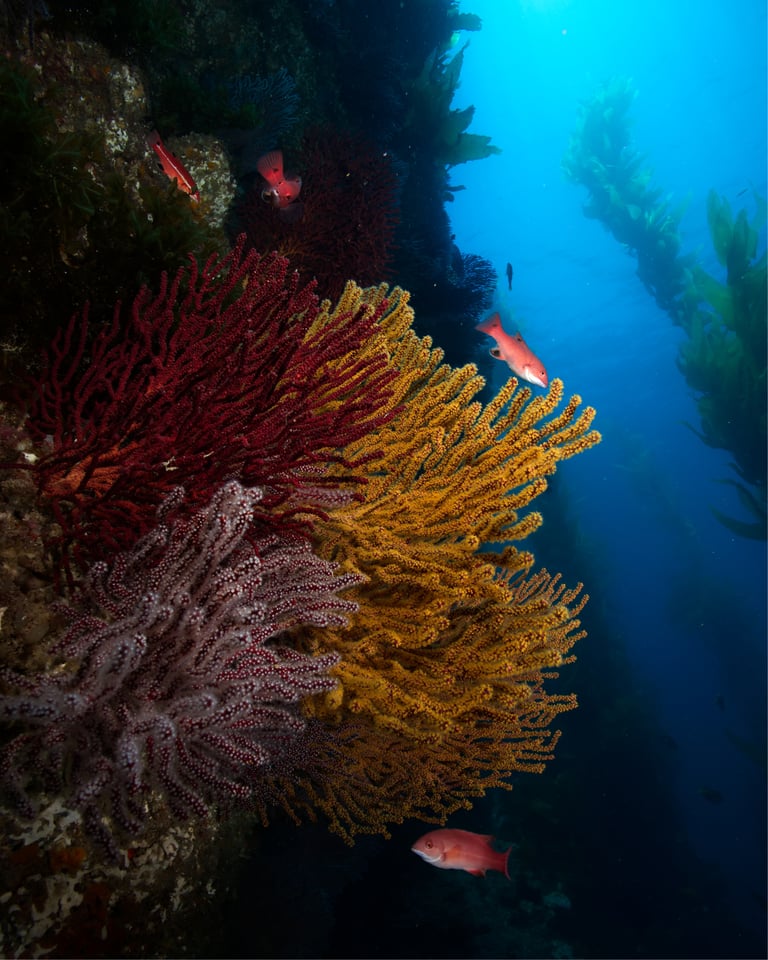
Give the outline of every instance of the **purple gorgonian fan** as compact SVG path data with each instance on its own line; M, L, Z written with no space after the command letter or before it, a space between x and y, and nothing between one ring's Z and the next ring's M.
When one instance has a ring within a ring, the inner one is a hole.
M212 805L247 800L275 763L282 766L289 745L305 726L298 706L303 698L334 688L336 682L328 673L338 660L336 653L313 658L290 647L287 631L301 625L342 625L357 605L336 595L361 579L353 575L335 576L333 565L317 557L304 537L254 533L251 521L262 491L231 481L217 489L209 505L186 519L172 519L184 495L181 488L162 505L157 525L130 550L118 555L110 568L103 562L92 566L76 606L66 608L70 627L53 652L60 664L42 676L15 678L19 694L0 697L0 715L18 731L3 750L0 773L27 815L34 815L33 797L38 790L57 791L67 805L81 812L88 830L112 846L112 824L134 836L140 832L151 794L162 795L178 818L208 814Z

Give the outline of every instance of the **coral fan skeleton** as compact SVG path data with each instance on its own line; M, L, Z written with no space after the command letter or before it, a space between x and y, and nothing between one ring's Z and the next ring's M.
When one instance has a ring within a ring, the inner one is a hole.
M512 771L542 771L560 734L550 724L577 703L573 694L549 694L543 684L570 657L586 596L542 570L531 574L534 556L513 546L541 524L540 513L526 510L562 461L598 443L591 410L575 395L560 409L564 384L554 378L546 395L533 397L512 378L486 407L473 399L484 382L473 365L452 369L429 339L414 334L407 292L382 286L362 290L350 281L336 305L317 299L279 257L243 253L242 241L225 263L191 267L153 297L144 290L124 323L118 310L112 326L96 337L86 364L87 323L74 320L54 344L31 405L30 431L51 438L40 460L29 468L60 525L76 570L97 559L73 599L70 630L51 652L59 659L46 674L14 678L19 692L0 701L2 716L23 725L2 757L6 783L29 809L36 789L54 788L83 813L92 832L109 840L105 814L128 835L139 828L145 803L163 799L178 818L241 801L254 803L264 823L276 804L297 820L323 813L345 839L415 816L438 822L491 787L508 788Z
M274 640L297 624L341 625L357 605L337 597L336 592L362 580L354 575L335 577L332 565L314 556L306 539L268 534L251 543L246 536L260 490L246 490L233 480L218 490L208 506L187 520L162 519L178 505L180 490L164 504L160 523L128 552L118 556L111 569L101 562L92 567L78 608L69 607L70 628L55 650L63 665L38 678L15 678L26 693L0 698L0 716L25 722L32 728L13 739L2 754L2 775L30 813L28 783L40 779L64 794L94 834L108 838L103 818L105 812L131 836L141 832L143 808L153 790L165 796L176 816L206 815L211 804L232 798L247 800L259 776L280 760L282 748L304 727L296 706L303 697L331 689L337 683L327 673L339 658L332 652L313 658Z
M473 399L484 383L473 364L454 369L443 363L442 351L414 334L407 292L383 287L361 290L350 282L337 308L341 314L365 304L376 314L387 304L367 349L376 351L383 343L399 375L393 384L396 414L390 422L349 445L346 454L367 461L366 501L341 505L315 527L320 554L366 577L351 593L361 607L347 627L312 632L306 649L339 651L339 687L310 705L317 716L341 725L335 742L326 742L318 767L289 812L326 813L333 829L347 839L360 832L386 832L386 824L415 816L439 822L493 786L507 789L512 771L542 772L560 735L549 727L559 714L576 706L575 696L547 693L543 681L572 659L568 652L581 636L579 614L587 600L579 585L570 589L543 570L531 574L534 556L513 546L541 525L541 514L523 511L545 489L559 462L587 449L601 440L591 426L595 411L574 395L559 411L564 385L555 378L547 395L534 397L512 377L485 408ZM503 545L499 552L482 552L479 545ZM284 806L287 785L274 793Z
M184 485L190 506L205 504L220 483L237 477L245 486L262 486L263 494L254 510L268 525L305 526L309 518L350 499L359 480L360 464L344 459L342 447L391 417L389 385L394 377L383 352L360 351L374 330L377 317L367 310L335 315L333 323L327 321L327 306L318 304L311 285L302 287L284 258L243 252L244 239L221 265L213 258L200 270L195 262L171 282L165 276L157 297L144 289L125 318L118 306L112 324L98 334L88 351L88 317L75 318L55 340L32 400L28 428L49 445L36 470L40 490L47 497L62 529L62 547L80 562L107 557L111 549L128 547L152 525L157 507L174 486ZM331 462L345 468L331 479L326 468Z

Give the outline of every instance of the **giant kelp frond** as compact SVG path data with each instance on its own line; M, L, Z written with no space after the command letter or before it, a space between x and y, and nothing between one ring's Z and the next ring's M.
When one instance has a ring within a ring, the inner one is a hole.
M766 537L766 343L768 310L766 304L766 252L758 252L759 231L764 222L764 199L755 196L757 209L752 219L743 208L734 216L727 199L710 190L707 203L708 222L714 251L726 274L723 283L698 264L689 271L682 321L689 338L680 346L678 365L688 382L699 394L696 401L701 423L699 435L709 446L731 450L740 482L733 484L751 519L748 523L712 509L719 520L738 535L759 539Z
M466 132L474 117L475 107L471 105L461 109L450 107L459 84L459 80L466 43L449 58L445 50L435 49L426 60L421 73L408 91L408 109L404 122L404 128L407 135L419 142L429 141L438 162L451 166L488 157L501 152L499 148L491 144L490 137Z
M751 219L744 209L734 215L728 200L711 190L707 200L707 217L714 253L725 273L724 282L708 273L692 254L683 254L679 225L682 210L671 208L661 189L651 186L652 174L631 138L631 108L637 91L628 79L615 79L601 86L590 100L583 104L562 165L569 179L586 187L590 196L584 206L585 215L598 218L638 261L637 275L659 304L689 335L679 348L678 365L690 386L696 391L701 428L694 431L710 446L728 449L733 453L739 475L756 489L748 506L753 521L732 520L716 510L715 515L734 532L749 537L765 537L766 458L766 255L759 255L759 233L765 222L765 200L755 194L757 211Z
M562 163L566 178L587 188L588 198L583 208L586 216L598 219L638 261L637 275L660 307L676 318L684 282L684 269L691 259L680 256L681 243L677 228L683 209L671 207L662 190L652 185L653 172L633 143L631 109L638 92L629 78L615 77L600 86L591 98L580 105L577 121Z

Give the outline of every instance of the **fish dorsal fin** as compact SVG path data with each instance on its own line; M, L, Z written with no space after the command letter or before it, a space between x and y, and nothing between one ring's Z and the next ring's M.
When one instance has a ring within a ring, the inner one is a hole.
M283 158L282 151L278 150L273 150L258 159L257 164L258 171L271 185L280 182L283 178Z

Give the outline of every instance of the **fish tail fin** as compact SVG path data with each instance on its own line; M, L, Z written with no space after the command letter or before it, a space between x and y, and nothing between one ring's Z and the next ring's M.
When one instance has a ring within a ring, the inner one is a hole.
M501 864L503 868L502 871L507 879L511 881L508 864L510 854L514 848L514 845L511 845L505 852L501 854L502 859Z
M501 322L499 313L497 311L484 321L477 325L476 329L483 332L490 333L501 329Z
M284 179L283 166L283 156L281 150L273 150L259 158L257 162L257 167L258 171L265 180L273 186L279 183Z

